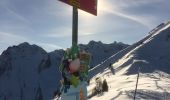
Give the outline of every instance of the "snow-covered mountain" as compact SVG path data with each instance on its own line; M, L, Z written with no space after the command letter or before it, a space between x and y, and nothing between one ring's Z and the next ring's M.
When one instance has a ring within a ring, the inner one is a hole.
M0 100L49 100L53 98L54 97L54 93L59 87L59 82L61 78L60 72L58 68L59 65L64 52L62 51L64 50L58 50L48 53L40 47L39 47L35 45L31 45L25 42L17 46L10 47L5 50L0 56ZM83 48L89 48L86 50L88 50L92 53L94 53L93 57L94 64L93 62L92 65L96 65L97 63L110 56L116 52L123 49L128 46L122 43L104 44L100 42L91 41L87 46L81 44L80 47ZM94 57L101 58L99 59L94 58ZM95 51L98 50L100 51Z
M4 51L0 57L0 100L46 100L50 100L53 95L53 90L54 92L57 88L58 82L60 78L60 74L56 66L58 63L57 59L58 55L52 56L54 55L49 54L41 48L35 45L30 45L26 43L19 44L21 45L10 47ZM54 63L52 60L55 56L56 60Z
M148 36L136 43L117 53L113 55L99 65L90 70L90 76L92 79L88 88L89 94L91 93L95 85L95 79L96 77L100 77L107 80L108 82L109 88L109 92L105 92L103 96L96 96L91 98L90 100L98 100L102 99L113 100L132 100L134 96L134 92L136 84L137 74L140 66L140 74L137 95L136 94L137 100L170 100L170 46L170 22L167 23L165 23L161 24L150 32ZM112 68L108 68L110 64L112 64ZM114 68L114 73L113 71Z

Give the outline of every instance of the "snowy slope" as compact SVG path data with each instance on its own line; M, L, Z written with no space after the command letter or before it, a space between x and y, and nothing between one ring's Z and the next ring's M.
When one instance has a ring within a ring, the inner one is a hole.
M105 92L103 96L96 96L89 99L92 100L103 100L101 99L110 100L132 100L133 98L134 91L137 77L137 73L140 66L140 75L138 88L137 95L137 99L144 100L170 100L170 67L170 23L166 23L160 25L151 31L149 35L143 39L138 42L119 52L109 58L102 63L95 67L90 71L90 76L92 79L88 88L89 95L90 95L95 85L94 81L96 77L100 77L107 80L108 82L109 88L109 92ZM109 64L113 64L112 65L115 71L114 72L108 68Z
M92 92L92 90L95 86L95 78L98 77L102 77L102 79L106 79L108 84L109 90L108 92L104 92L104 94L103 95L95 96L88 99L91 100L133 100L134 96L134 92L136 83L137 75L117 75L119 74L114 75L110 70L111 69L106 69L104 72L97 75L92 79L89 86L88 85L88 90L89 96ZM162 72L158 71L160 72L157 72L145 74L140 73L139 81L138 86L137 94L136 96L136 100L170 100L170 75L166 73Z
M124 49L113 55L104 61L100 64L93 68L90 72L90 77L92 77L98 73L101 72L109 66L109 64L114 64L113 66L117 69L115 70L120 70L131 64L134 62L141 61L138 63L145 62L145 64L149 64L147 62L151 63L151 62L157 66L156 63L156 62L160 62L162 64L164 64L165 61L166 66L170 64L169 63L169 59L170 59L168 55L170 50L170 44L169 46L170 40L170 30L169 25L170 27L170 22L169 22L167 23L160 27L160 26L157 27L150 32L149 31L149 35L139 41L128 47ZM166 69L165 66L164 65L160 65L164 67L162 68ZM147 70L149 73L149 71L153 71L154 69L153 70ZM136 73L136 69L138 69L137 67L135 70ZM157 68L157 67L153 67L153 68ZM164 70L163 69L159 69L162 70ZM161 60L158 59L160 58ZM163 62L161 62L162 60ZM134 66L133 68L135 68ZM152 69L152 67L150 68ZM142 70L144 70L143 68Z
M135 74L137 71L139 66L140 68L141 66L141 72L147 73L145 72L151 72L149 73L156 71L154 70L159 70L168 73L170 73L170 53L170 24L167 24L158 31L150 36L150 37L141 43L141 44L134 48L125 55L115 63L113 65L116 69L118 71L124 70L124 68L126 72L122 72L125 74ZM128 67L129 65L129 69Z

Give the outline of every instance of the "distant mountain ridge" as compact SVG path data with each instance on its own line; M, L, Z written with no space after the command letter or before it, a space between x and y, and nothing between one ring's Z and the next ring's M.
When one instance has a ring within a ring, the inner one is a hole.
M60 72L58 68L59 65L64 52L63 50L56 50L52 52L48 53L43 49L40 47L36 45L30 45L29 43L25 42L17 46L8 47L0 56L0 100L48 100L52 99L54 91L56 91L59 86L59 82L61 78L61 76ZM103 60L117 52L127 47L128 45L121 43L114 42L113 44L104 44L100 42L91 41L89 44L85 45L81 44L79 45L81 49L87 49L90 53L94 53L92 61L93 62L95 62L90 65L94 66L96 65ZM100 59L95 59L98 58Z
M112 55L118 52L119 51L124 49L130 45L119 42L116 42L116 41L110 44L105 44L100 41L96 42L95 41L91 41L86 45L81 44L79 45L80 49L81 49L89 51L91 55L91 62L90 66L93 67L97 65L98 64L99 64L106 59Z

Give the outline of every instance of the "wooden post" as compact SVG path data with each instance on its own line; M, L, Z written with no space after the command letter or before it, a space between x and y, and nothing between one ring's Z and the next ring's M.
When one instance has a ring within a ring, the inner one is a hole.
M73 20L72 25L73 23L72 28L72 46L74 44L75 45L76 44L77 46L78 42L78 11L77 7L73 6Z

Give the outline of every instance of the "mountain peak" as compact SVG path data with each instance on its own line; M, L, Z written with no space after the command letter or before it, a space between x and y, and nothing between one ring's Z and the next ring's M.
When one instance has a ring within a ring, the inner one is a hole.
M27 42L24 42L18 45L19 46L29 46L31 45Z
M46 53L47 53L45 50L38 46L33 44L34 45L30 45L28 42L24 42L20 44L16 46L17 45L11 46L13 47L9 47L4 51L3 51L1 55L10 54L8 53L13 54L25 54L23 55L28 54L33 54L37 52Z

